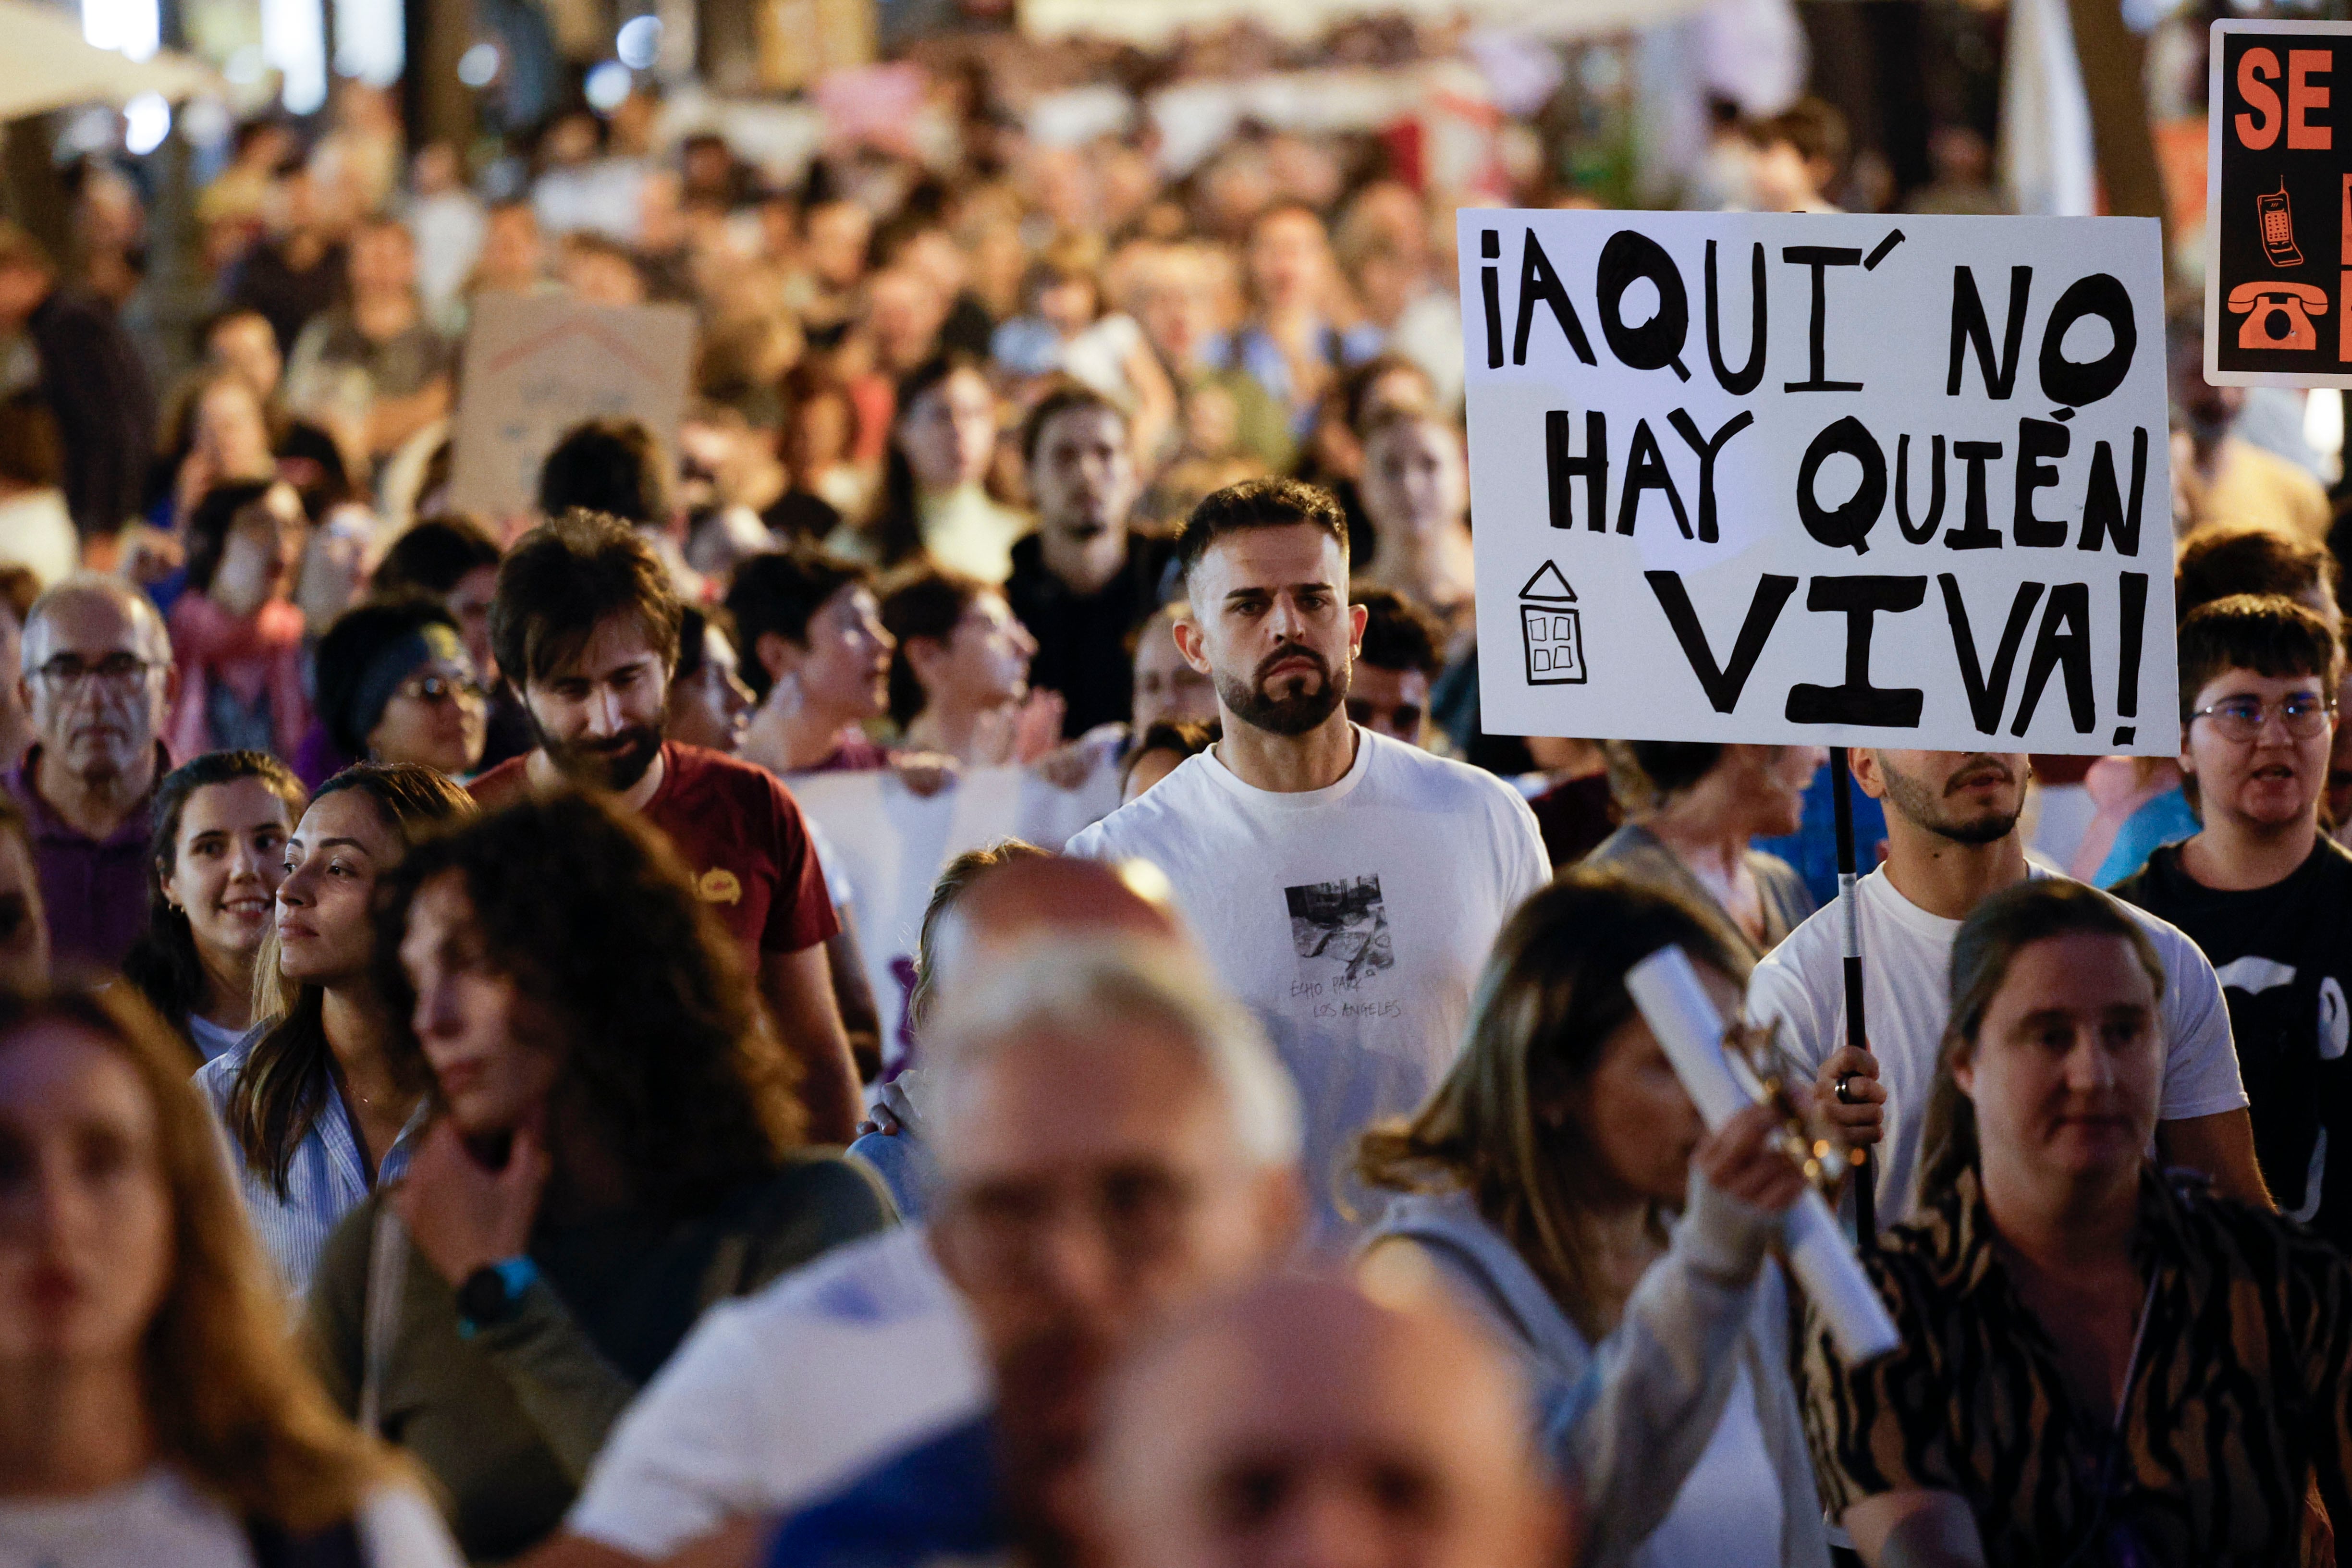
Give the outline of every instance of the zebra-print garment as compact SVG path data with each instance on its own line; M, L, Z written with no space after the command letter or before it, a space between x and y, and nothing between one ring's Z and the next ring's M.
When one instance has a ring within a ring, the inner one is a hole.
M2285 1564L2299 1562L2304 1499L2315 1473L2340 1539L2352 1540L2352 1494L2346 1489L2347 1359L2352 1359L2352 1263L2299 1225L2223 1199L2176 1190L2150 1168L2143 1177L2134 1254L2153 1291L2118 1441L2107 1421L2078 1405L2061 1370L2061 1352L2019 1298L1995 1252L1990 1223L1973 1173L1916 1222L1887 1231L1870 1269L1904 1337L1895 1353L1856 1371L1842 1364L1817 1319L1805 1331L1806 1423L1823 1501L1832 1520L1868 1496L1912 1488L1955 1491L1972 1508L1990 1564Z

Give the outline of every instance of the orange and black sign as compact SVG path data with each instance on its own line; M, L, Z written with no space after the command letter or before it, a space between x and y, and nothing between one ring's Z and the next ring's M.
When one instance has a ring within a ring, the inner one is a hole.
M2205 357L2205 377L2217 385L2352 386L2352 24L2227 20L2214 23L2211 36Z

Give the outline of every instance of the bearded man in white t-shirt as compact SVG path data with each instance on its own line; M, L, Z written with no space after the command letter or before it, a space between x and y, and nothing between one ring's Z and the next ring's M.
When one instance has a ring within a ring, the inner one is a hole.
M1458 1051L1475 981L1505 919L1549 879L1549 866L1532 812L1515 789L1491 775L1355 726L1343 707L1367 616L1350 604L1345 515L1329 493L1289 479L1256 479L1214 492L1193 510L1176 543L1191 611L1173 626L1177 650L1215 686L1223 737L1123 808L1070 840L1068 854L1100 860L1148 859L1169 876L1177 905L1225 984L1259 1016L1298 1087L1306 1122L1306 1167L1319 1241L1339 1241L1349 1230L1353 1142L1372 1122L1414 1111Z
M1948 1016L1949 953L1959 925L1984 898L2027 877L2052 874L2030 866L2017 826L2032 769L2023 754L1858 749L1851 754L1854 781L1886 807L1887 859L1856 884L1864 985L1865 1052L1847 1046L1839 907L1834 903L1808 920L1757 965L1747 1005L1752 1019L1780 1024L1780 1044L1816 1075L1823 1106L1851 1141L1875 1147L1875 1219L1882 1227L1906 1221L1915 1209L1925 1115ZM2184 933L2159 919L2125 905L2147 931L2167 973L2160 1007L2166 1052L2157 1151L2164 1164L2205 1171L2223 1194L2272 1207L2259 1172L2224 1000L2211 964Z

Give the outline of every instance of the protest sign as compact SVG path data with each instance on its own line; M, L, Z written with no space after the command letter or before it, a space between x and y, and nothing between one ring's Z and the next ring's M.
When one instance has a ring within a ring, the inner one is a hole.
M672 450L686 405L696 327L692 311L682 304L606 308L561 298L492 296L477 300L463 357L452 462L451 505L498 519L529 511L536 503L540 469L549 451L573 426L595 418L635 418Z
M2335 142L2337 93L2352 110L2352 23L2223 20L2212 24L2210 58L2205 375L2214 384L2352 387L2352 122L2341 147Z
M2155 220L1465 210L1459 214L1484 727L1493 733L2172 755L2178 740L2160 246Z

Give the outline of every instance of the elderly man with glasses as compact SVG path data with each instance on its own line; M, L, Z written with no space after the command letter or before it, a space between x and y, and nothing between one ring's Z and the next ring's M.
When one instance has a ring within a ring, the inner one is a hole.
M110 578L80 574L59 583L37 600L27 616L22 641L22 692L37 738L7 781L30 822L36 863L58 968L113 968L144 928L148 907L145 860L152 793L172 763L160 739L175 688L167 631L152 604L131 587Z

